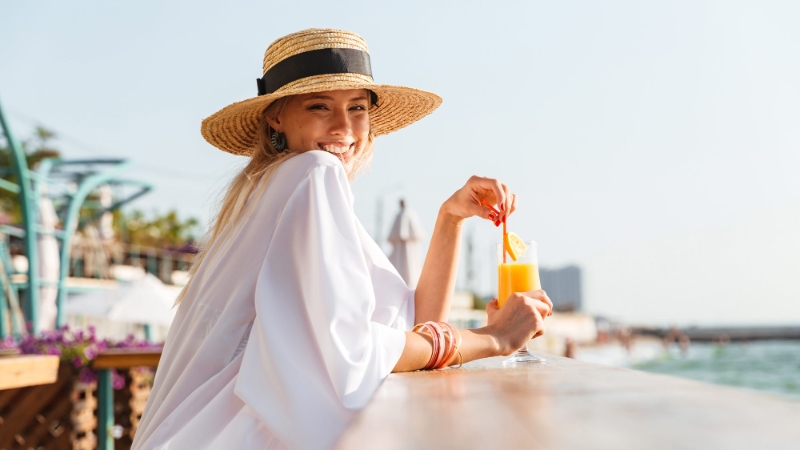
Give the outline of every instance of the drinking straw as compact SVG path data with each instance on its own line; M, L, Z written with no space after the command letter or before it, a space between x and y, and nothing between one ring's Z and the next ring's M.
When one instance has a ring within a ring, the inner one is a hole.
M506 257L506 251L505 244L506 240L507 232L506 218L504 216L503 221L503 263L506 264L507 262Z
M499 219L500 216L500 212L485 201L486 200L481 199L480 202L496 214Z
M505 243L505 239L507 232L506 218L504 216L503 221L503 238L502 242L503 250L503 264L507 263L506 254ZM498 211L484 200L482 199L479 201L485 206L491 210L500 218L500 212Z

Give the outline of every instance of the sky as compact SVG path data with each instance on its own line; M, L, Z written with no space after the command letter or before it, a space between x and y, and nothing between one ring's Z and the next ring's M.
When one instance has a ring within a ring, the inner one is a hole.
M800 4L792 1L632 1L483 1L328 2L192 1L111 3L98 1L0 3L0 100L18 138L25 138L37 123L59 132L57 145L68 158L115 156L129 158L137 165L127 176L151 182L156 190L132 206L151 212L176 208L183 215L210 220L218 194L245 161L209 146L199 134L200 121L228 104L254 96L264 51L277 37L312 26L352 29L368 40L375 82L410 86L435 92L445 99L440 109L412 126L378 139L371 171L353 182L356 212L366 229L375 234L381 203L384 237L402 197L431 233L440 205L472 175L497 177L519 195L519 206L508 227L524 238L538 241L540 265L549 269L577 263L584 272L584 301L589 312L640 325L800 324L800 72ZM487 294L493 292L495 257L491 246L501 238L497 228L473 218L464 228L475 244L476 289Z

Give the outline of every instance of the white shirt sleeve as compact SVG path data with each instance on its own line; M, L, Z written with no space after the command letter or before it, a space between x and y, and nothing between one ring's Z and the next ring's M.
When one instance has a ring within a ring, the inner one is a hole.
M371 320L375 306L375 298L369 264L363 253L348 180L338 160L318 158L319 162L298 185L280 216L273 236L263 236L270 241L255 291L256 315L234 391L261 421L288 447L299 449L327 448L332 446L355 412L366 404L382 381L393 369L405 346L404 324L397 328Z

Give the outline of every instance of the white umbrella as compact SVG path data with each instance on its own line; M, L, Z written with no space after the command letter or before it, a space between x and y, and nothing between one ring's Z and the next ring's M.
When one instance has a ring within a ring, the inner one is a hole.
M388 240L392 244L393 249L389 259L410 288L415 288L419 278L422 268L420 251L418 243L424 238L424 232L415 213L410 209L405 207L405 202L401 199L400 204L401 209L394 222Z
M164 285L160 280L151 274L147 275L139 280L121 284L117 289L100 290L75 296L67 300L65 307L65 313L73 316L98 317L118 322L123 322L143 324L168 325L172 323L176 310L171 307L181 289Z
M56 303L58 287L54 284L58 282L60 265L58 242L53 234L59 221L51 199L43 195L47 192L43 188L43 193L39 201L39 223L43 232L38 235L39 275L41 280L50 283L41 287L39 297L39 313L38 324L40 330L55 330L57 310Z
M113 240L115 236L113 228L113 214L110 212L106 212L100 217L98 229L100 238L105 242ZM101 207L106 208L110 207L113 202L113 193L110 185L106 184L98 188L99 194L99 202Z

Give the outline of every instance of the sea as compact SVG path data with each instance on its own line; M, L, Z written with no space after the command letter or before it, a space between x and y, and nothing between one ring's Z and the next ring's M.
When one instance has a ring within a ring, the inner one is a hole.
M586 361L627 367L638 370L687 378L715 384L740 387L778 395L800 401L800 341L767 340L763 341L720 343L692 343L684 352L675 345L666 349L658 343L636 344L630 353L620 347L591 350L587 352L579 350L577 359Z

